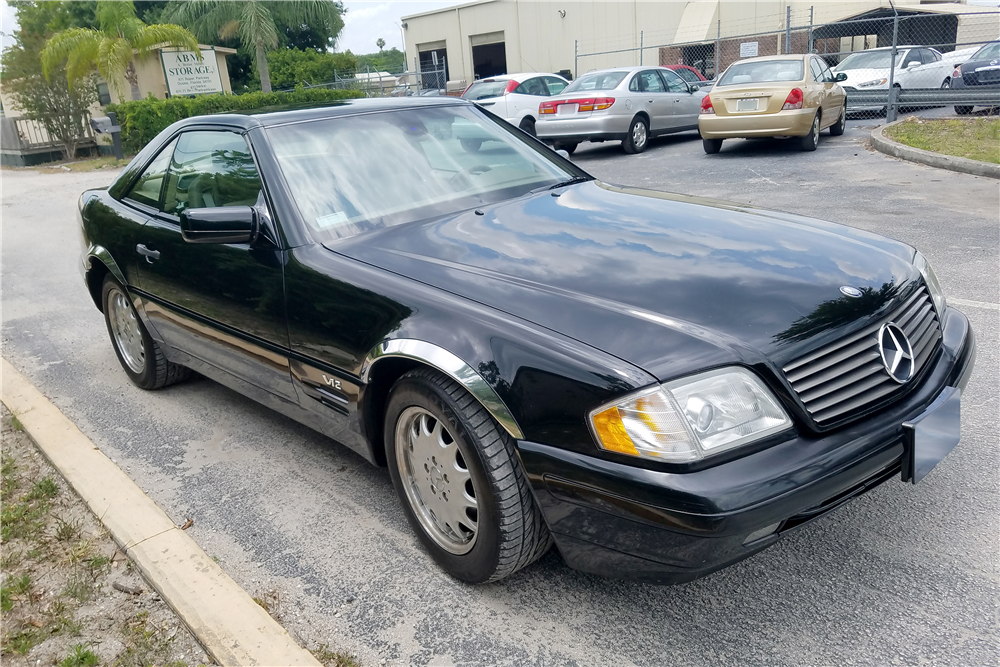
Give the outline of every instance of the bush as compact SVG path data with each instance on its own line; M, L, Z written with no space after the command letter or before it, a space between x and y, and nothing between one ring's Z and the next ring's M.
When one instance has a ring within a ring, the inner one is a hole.
M351 77L358 66L357 59L349 53L320 53L312 50L278 49L268 53L267 58L272 86L277 89L293 87L303 84L316 85L333 81L337 75L341 77Z
M160 100L151 96L143 100L107 105L106 110L117 114L118 121L122 129L122 141L124 150L128 153L136 153L173 122L192 116L239 111L246 111L309 103L332 101L363 96L362 92L314 88L285 93L277 92L267 93L257 92L238 95L218 94L193 97L176 97Z

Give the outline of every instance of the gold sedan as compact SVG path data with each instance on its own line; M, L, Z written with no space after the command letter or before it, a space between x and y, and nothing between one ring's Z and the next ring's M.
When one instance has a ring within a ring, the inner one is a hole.
M846 95L838 82L847 78L842 74L833 74L825 61L815 55L784 55L752 58L736 62L728 67L709 94L703 98L698 123L705 152L711 154L718 153L725 138L777 137L781 136L798 137L801 150L811 151L816 149L820 131L828 127L832 136L844 134L846 122Z

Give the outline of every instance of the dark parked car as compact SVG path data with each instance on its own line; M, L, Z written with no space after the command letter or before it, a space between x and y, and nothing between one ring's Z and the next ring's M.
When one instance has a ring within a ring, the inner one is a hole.
M959 89L965 89L974 88L978 90L993 89L1000 89L1000 41L995 41L984 46L971 57L968 61L955 68L951 81L952 88ZM957 114L967 115L972 113L974 106L968 105L962 106L958 105L954 107Z
M106 323L124 372L141 388L158 389L197 371L338 440L376 465L387 465L407 518L434 559L456 578L477 583L501 578L538 559L554 543L569 566L601 575L667 583L691 580L746 557L892 477L915 483L959 442L959 397L973 367L975 343L967 318L947 304L927 261L906 244L831 223L737 205L603 184L519 130L463 100L411 98L353 101L322 109L190 118L168 127L134 159L110 188L86 191L80 201L86 284ZM459 139L474 131L491 142L489 150L467 152Z

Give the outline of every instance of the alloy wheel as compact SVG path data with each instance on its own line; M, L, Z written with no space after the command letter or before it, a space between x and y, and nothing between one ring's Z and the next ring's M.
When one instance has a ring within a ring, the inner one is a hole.
M633 128L632 137L633 144L636 148L641 150L645 145L647 141L647 133L645 124L642 122L636 122Z
M135 311L125 294L120 290L114 290L108 301L109 316L115 343L124 361L134 373L141 374L145 367L145 356L141 332Z
M442 422L422 407L409 407L400 416L397 422L395 436L396 461L407 499L423 530L441 548L453 554L461 555L473 550L478 534L479 503L469 468L455 439Z

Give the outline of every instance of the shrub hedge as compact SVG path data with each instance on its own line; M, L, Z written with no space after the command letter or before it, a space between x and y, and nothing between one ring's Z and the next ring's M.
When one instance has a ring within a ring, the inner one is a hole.
M314 88L297 90L293 92L274 92L270 93L256 92L238 95L222 94L205 95L196 97L175 97L162 100L151 97L141 100L108 105L106 111L115 112L122 131L122 142L125 153L137 153L160 132L174 122L191 116L238 111L257 110L267 108L338 100L363 96L362 92Z

